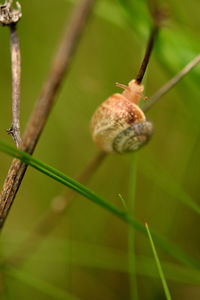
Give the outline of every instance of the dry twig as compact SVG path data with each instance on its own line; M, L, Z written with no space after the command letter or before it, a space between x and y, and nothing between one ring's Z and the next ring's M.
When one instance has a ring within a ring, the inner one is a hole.
M43 87L41 95L32 114L26 129L20 148L30 154L32 154L35 148L41 133L46 123L49 114L55 101L55 97L62 82L66 72L69 68L72 57L75 52L79 40L85 24L87 20L93 4L95 0L80 0L80 1L72 17L70 24L67 23L66 30L53 62L50 73ZM27 165L16 159L14 159L12 163L0 195L0 228L2 228L9 211L22 180L26 170Z
M153 47L155 40L156 37L158 32L158 28L156 25L155 28L153 28L147 47L144 58L141 65L140 69L136 78L136 82L139 84L141 83L145 73L147 66L149 62L150 56L152 52Z
M7 132L12 135L13 138L17 147L19 147L21 143L20 130L20 123L19 119L20 111L20 92L21 70L21 58L20 51L19 40L16 29L16 25L15 24L10 26L11 33L10 40L11 55L12 77L12 125L11 127Z
M155 42L156 38L164 20L166 16L165 13L165 11L160 9L159 7L152 12L153 21L154 25L151 32L144 57L138 73L136 77L136 82L140 85L142 81L148 65L150 58Z
M9 26L11 34L10 37L11 60L12 76L12 126L7 132L12 135L13 138L17 147L21 144L20 130L20 123L19 119L20 109L20 92L21 70L21 58L20 51L19 40L16 29L16 25L22 16L20 3L16 2L17 9L13 9L12 6L13 0L5 1L5 4L0 4L0 24L3 26Z

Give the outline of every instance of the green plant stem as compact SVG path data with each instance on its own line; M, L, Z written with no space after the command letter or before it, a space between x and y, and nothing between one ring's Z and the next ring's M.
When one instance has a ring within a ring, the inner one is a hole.
M130 289L131 299L133 300L137 300L139 299L137 286L136 267L135 245L135 231L133 227L129 226L128 229L128 246L129 262L130 282ZM129 210L130 214L134 216L135 207L136 189L136 184L137 164L137 154L136 152L133 156L131 163L130 177L129 188Z
M165 277L164 273L157 254L152 237L147 223L145 223L145 225L150 242L153 253L155 260L158 271L162 282L163 287L166 297L167 300L171 300L172 299L170 293Z

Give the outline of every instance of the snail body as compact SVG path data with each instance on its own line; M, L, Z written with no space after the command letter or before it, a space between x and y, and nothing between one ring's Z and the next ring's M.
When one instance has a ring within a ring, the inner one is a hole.
M117 84L116 85L123 88L125 90L121 93L116 93L111 96L98 107L91 120L91 128L92 138L99 148L108 153L116 152L119 153L123 153L137 150L148 141L152 134L153 127L151 122L147 121L143 111L139 108L138 103L142 95L143 86L138 84L135 80L129 82L128 86Z

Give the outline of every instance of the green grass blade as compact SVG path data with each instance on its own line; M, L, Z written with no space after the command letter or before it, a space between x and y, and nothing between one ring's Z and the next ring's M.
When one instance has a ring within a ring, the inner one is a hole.
M136 267L135 246L135 229L129 225L128 230L128 254L129 260L130 280L130 289L131 299L135 300L139 299L137 286ZM131 163L130 173L129 192L129 213L134 216L135 205L136 191L136 184L137 164L137 154L136 152L133 156Z
M195 259L178 247L173 243L168 240L155 232L151 231L152 235L157 245L158 245L167 252L170 256L175 258L180 262L188 266L191 266L195 268L200 270L200 262ZM134 228L143 233L146 234L146 228L141 223L137 221L129 215L125 215L123 219L128 223L132 225Z
M83 185L79 183L63 173L44 163L34 158L30 155L18 149L13 147L2 141L0 141L0 151L4 152L12 156L17 158L41 172L50 177L63 184L77 192L83 196L102 206L111 211L119 216L123 217L123 215L127 213L123 211L122 211L96 194Z
M162 265L164 268L165 272L165 276L168 280L180 283L191 285L199 285L200 281L200 273L196 270L176 264L167 262L168 261L162 261ZM146 276L154 278L159 278L158 272L157 269L155 265L155 261L156 260L145 257L138 257L137 255L137 274L142 276Z
M159 258L156 251L152 237L147 223L145 223L145 226L147 231L151 246L155 260L160 277L166 297L167 300L171 300L172 299L170 293L165 277L165 276L160 263Z
M66 300L66 299L73 300L80 300L80 298L76 297L57 287L43 280L39 279L32 275L28 274L28 273L21 270L16 269L12 267L6 267L4 270L6 274L10 277L15 278L15 279L24 283L40 291L49 296L53 297L57 299Z
M72 189L83 196L102 207L113 214L129 224L134 228L144 234L146 234L145 226L133 218L130 214L125 211L119 209L114 205L99 196L87 188L61 172L38 160L34 158L30 155L16 148L11 146L4 142L0 140L0 151L1 151L19 159L25 163L29 165L57 181ZM159 246L163 248L166 252L179 261L189 266L192 266L200 270L200 263L183 251L177 247L172 243L168 241L161 236L153 232L154 239Z
M118 195L125 210L128 211L128 208L126 202L122 196L123 195L119 194Z

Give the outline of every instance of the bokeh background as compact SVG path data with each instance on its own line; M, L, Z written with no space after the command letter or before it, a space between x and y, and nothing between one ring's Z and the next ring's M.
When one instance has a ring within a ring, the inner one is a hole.
M200 204L200 174L199 161L200 149L199 84L200 66L192 71L153 107L146 116L153 121L155 130L151 142L136 154L118 155L108 155L90 181L88 187L122 209L123 207L118 195L120 193L128 204L133 196L133 189L136 184L133 214L135 218L143 222L148 221L150 227L183 249L198 261L200 257L199 226L199 211L194 209L191 203ZM128 1L129 10L125 10L124 1L110 0L99 0L96 4L71 65L70 69L59 93L56 103L34 153L35 157L49 164L74 178L81 172L98 151L91 139L89 128L90 119L97 106L110 95L118 90L113 83L118 82L125 84L136 76L146 45L151 23L148 7L156 4L151 1ZM5 289L1 299L79 299L88 300L137 299L135 295L134 276L130 276L130 230L128 225L83 197L77 195L71 206L55 229L23 264L2 274ZM21 0L23 15L18 27L20 39L22 60L21 125L23 130L38 97L65 24L75 4L66 0L30 1ZM144 82L145 86L145 95L149 97L192 59L200 51L199 40L200 24L199 20L200 2L196 0L167 0L158 2L169 12L169 17L158 38ZM14 251L20 243L41 219L53 199L66 188L29 167L1 235L1 256L6 257ZM144 235L134 231L134 256L136 264L138 299L165 299L160 279L158 275L149 241ZM198 270L181 265L158 247L158 252L173 299L200 299L200 274ZM8 28L0 28L1 47L0 89L1 100L0 139L13 143L4 131L11 125L11 76L10 65L9 32ZM2 185L12 159L0 152L0 184ZM136 183L132 178L136 171Z

